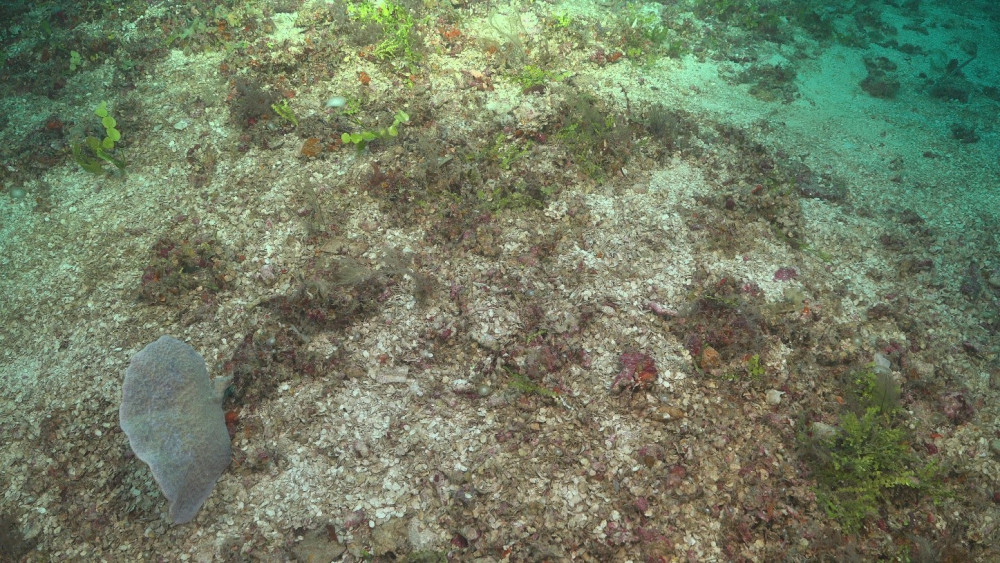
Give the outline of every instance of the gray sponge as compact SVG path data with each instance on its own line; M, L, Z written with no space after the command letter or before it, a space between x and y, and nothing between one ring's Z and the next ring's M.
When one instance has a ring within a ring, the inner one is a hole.
M188 522L194 517L213 489L216 481L231 461L230 439L221 406L221 397L210 381L204 360L191 346L170 336L163 336L134 355L125 375L122 403L120 409L120 424L138 458L149 465L155 479L169 502L169 515L174 523Z

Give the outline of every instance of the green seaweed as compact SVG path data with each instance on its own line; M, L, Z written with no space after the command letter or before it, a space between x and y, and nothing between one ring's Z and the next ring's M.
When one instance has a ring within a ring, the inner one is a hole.
M895 501L907 490L932 493L932 498L940 497L941 487L936 463L923 463L912 450L899 405L899 389L889 374L877 374L871 368L854 375L855 393L859 402L860 414L849 410L841 415L836 433L826 437L800 437L808 452L806 456L813 468L818 502L826 514L835 520L849 533L858 533L868 519L879 515L881 510Z

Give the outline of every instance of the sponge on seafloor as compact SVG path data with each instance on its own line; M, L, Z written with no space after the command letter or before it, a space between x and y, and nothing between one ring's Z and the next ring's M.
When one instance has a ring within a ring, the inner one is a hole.
M170 336L163 336L134 355L125 375L122 402L119 413L121 427L125 433L136 456L151 468L154 478L169 501L169 515L174 524L191 521L211 493L218 479L231 461L230 439L221 406L221 395L209 378L204 360L191 346Z

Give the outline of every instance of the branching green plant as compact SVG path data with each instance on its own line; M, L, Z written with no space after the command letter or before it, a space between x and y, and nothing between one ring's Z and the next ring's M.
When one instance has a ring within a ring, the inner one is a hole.
M620 169L632 145L632 136L626 116L603 110L604 104L592 95L580 92L568 96L563 109L563 126L552 136L566 148L580 172L598 181L604 180L609 173Z
M551 25L556 29L567 29L573 24L571 15L565 12L555 12L551 17Z
M165 46L169 47L176 41L185 41L197 35L204 33L209 28L204 18L200 17L197 17L192 20L188 26L169 35L166 39Z
M530 395L532 394L550 398L554 398L558 396L556 392L532 381L526 376L509 368L505 368L511 378L507 386L524 394Z
M629 59L646 64L653 62L656 57L655 52L670 35L669 29L663 25L659 10L656 5L628 2L619 14L618 24L622 34L624 51Z
M378 2L371 0L364 0L357 3L350 4L347 9L348 15L354 20L365 23L374 23L380 26L383 32L383 40L375 47L374 54L380 60L390 59L401 55L407 63L416 62L420 58L413 48L414 37L413 30L415 23L410 13L402 6L389 0Z
M478 201L494 212L506 209L531 208L540 208L544 206L544 199L549 197L555 192L555 188L547 186L539 187L535 190L522 180L511 186L500 185L492 189L479 189L476 193Z
M759 354L755 354L746 360L743 370L736 370L722 374L722 379L731 382L744 382L757 383L762 381L765 374L765 368Z
M356 97L350 97L345 99L345 104L340 111L342 115L350 117L359 115L362 110L361 100Z
M854 384L859 395L859 400L864 407L876 408L881 412L891 415L896 413L899 409L900 403L901 389L887 370L877 372L872 365L869 368L854 375Z
M409 122L409 115L401 109L395 113L393 124L388 127L375 130L370 130L352 133L343 133L341 137L343 145L354 144L359 151L365 148L369 142L390 137L397 137L401 124Z
M279 103L271 104L272 110L285 121L296 127L298 124L298 120L290 106L287 99L282 99Z
M800 438L814 467L817 484L817 499L827 515L839 522L847 533L857 533L869 517L877 516L881 507L891 502L902 490L929 491L939 496L938 465L931 463L923 464L911 450L905 427L899 419L902 415L898 405L899 390L889 374L880 375L869 369L855 375L853 382L861 411L860 415L850 411L840 416L838 431L831 436L822 438Z
M524 90L542 86L549 82L558 82L566 78L571 74L568 72L558 73L540 68L540 67L532 65L526 65L517 73L511 76Z
M750 379L754 381L760 381L765 374L765 369L759 354L755 354L747 360L746 367L746 372Z
M867 518L878 515L880 506L890 501L893 495L904 487L918 491L927 490L936 476L938 467L934 464L921 465L910 450L904 430L892 424L882 411L875 407L869 407L861 417L849 412L841 417L839 433L828 441L830 460L818 473L819 487L817 497L827 515L837 520L849 534L857 532Z
M515 162L522 156L527 153L530 147L524 144L518 144L508 139L504 133L498 133L494 138L492 143L487 144L477 151L468 155L467 158L470 162L485 162L498 165L502 170L510 170L511 166Z
M124 160L113 155L116 144L123 138L117 127L117 122L107 108L107 103L102 100L93 113L100 118L106 134L102 140L94 136L87 136L83 142L72 143L72 153L76 161L84 170L96 174L102 174L104 170L104 163L108 162L117 167L120 171L124 171L126 164Z

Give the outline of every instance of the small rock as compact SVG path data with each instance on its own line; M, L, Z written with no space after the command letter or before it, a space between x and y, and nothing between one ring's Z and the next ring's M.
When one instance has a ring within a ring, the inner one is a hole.
M874 369L875 373L891 373L891 361L879 352L875 353L873 360L874 362Z
M706 346L701 353L700 366L702 370L709 371L720 367L722 363L720 354L712 346Z
M394 518L377 526L374 530L372 536L372 551L376 556L380 556L390 553L400 553L405 552L408 542L408 519L404 518Z
M766 392L766 400L768 404L775 406L780 404L784 392L777 390L771 389Z
M810 430L815 438L824 440L829 439L835 436L837 432L837 428L831 425L817 421L810 424Z
M486 349L495 351L499 349L500 345L499 341L496 338L484 331L476 330L470 334L470 338L481 346Z
M906 363L905 368L906 377L911 380L927 381L931 381L934 376L935 368L933 364L917 359L910 358Z
M659 422L667 422L673 420L678 420L684 418L686 415L685 411L679 408L671 406L658 406L650 411L646 417L650 419Z
M1000 268L994 270L987 276L987 283L995 289L1000 289Z
M318 530L307 533L301 542L292 549L293 553L299 561L334 561L339 559L346 550L346 546L337 541L336 533L330 525L327 530Z

